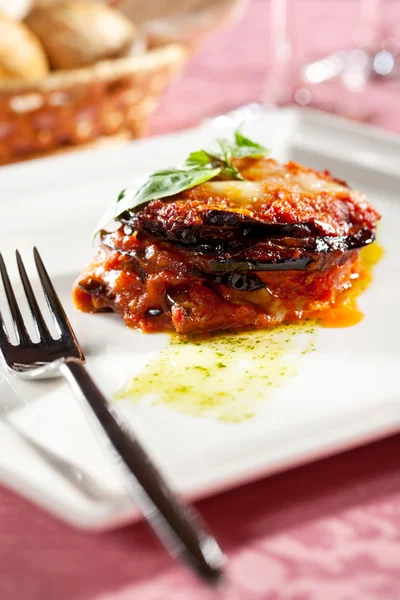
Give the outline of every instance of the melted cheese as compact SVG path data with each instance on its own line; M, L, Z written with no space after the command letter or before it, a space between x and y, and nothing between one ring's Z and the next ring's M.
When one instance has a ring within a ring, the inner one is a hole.
M347 188L335 182L325 180L318 177L313 173L305 173L301 172L296 175L289 175L289 181L293 180L293 183L297 184L303 192L318 193L324 192L335 193L342 192Z
M204 184L211 196L223 196L234 202L247 203L252 200L256 200L263 197L265 194L264 184L261 182L245 181L216 181Z
M314 196L325 192L334 195L342 193L348 189L336 182L323 179L312 173L292 173L284 168L280 165L273 169L266 169L258 181L213 181L203 184L210 196L223 197L227 199L230 203L238 205L242 208L251 208L252 204L259 200L268 201L269 194L269 190L275 188L290 189L291 191Z
M289 188L293 191L313 195L319 194L325 192L335 195L343 192L348 189L335 182L325 180L312 173L308 173L300 172L295 174L287 170L280 165L277 165L272 168L264 169L259 181L216 181L205 183L205 187L211 196L217 196L226 198L233 203L244 205L263 198L268 195L268 189L278 187Z

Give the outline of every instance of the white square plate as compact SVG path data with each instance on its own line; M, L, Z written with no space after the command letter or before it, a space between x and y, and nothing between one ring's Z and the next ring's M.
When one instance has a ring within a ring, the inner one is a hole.
M328 168L366 193L383 215L379 238L387 253L376 268L373 284L359 300L366 319L350 329L320 329L315 352L302 358L298 374L277 391L255 418L235 425L182 415L165 408L122 402L117 405L176 488L190 498L197 498L400 430L400 320L399 241L400 205L400 137L315 112L286 109L272 112L246 126L246 133L273 148L273 156L285 161L293 159L315 168ZM73 308L70 296L72 283L92 253L91 236L94 225L122 188L140 174L178 161L190 151L202 146L216 136L210 124L186 132L140 141L117 149L86 152L0 168L1 212L0 230L1 248L20 292L14 267L14 249L19 248L32 274L32 246L37 244L85 351L88 367L104 391L110 396L167 343L167 335L148 336L126 328L117 316L79 314ZM103 530L139 517L111 465L101 450L65 381L25 383L0 375L0 481L77 527ZM94 488L93 498L72 482L76 476L75 464Z

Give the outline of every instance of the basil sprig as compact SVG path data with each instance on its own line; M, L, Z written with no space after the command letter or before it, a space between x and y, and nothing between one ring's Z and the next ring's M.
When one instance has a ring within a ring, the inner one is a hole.
M234 132L234 142L227 139L217 139L214 149L209 151L203 150L196 151L191 153L180 168L175 168L158 171L137 181L135 186L122 190L116 202L104 216L96 230L95 235L128 210L133 211L144 206L153 200L166 198L192 188L217 176L230 180L245 180L232 162L234 158L261 158L269 154L270 150L243 136L239 129Z

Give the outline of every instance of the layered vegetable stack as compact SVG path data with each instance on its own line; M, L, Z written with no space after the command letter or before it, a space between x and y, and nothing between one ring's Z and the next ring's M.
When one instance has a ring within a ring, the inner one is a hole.
M102 225L116 219L119 226L112 234L100 228L100 243L96 258L79 279L74 289L75 303L83 311L97 311L111 308L121 314L127 324L148 331L174 330L182 334L255 327L260 328L316 316L333 305L359 274L359 249L373 241L379 215L362 194L349 188L345 182L335 179L327 172L317 172L292 162L284 165L265 157L268 151L236 131L234 143L219 139L217 150L193 152L181 168L158 172L148 178L141 187L123 192Z

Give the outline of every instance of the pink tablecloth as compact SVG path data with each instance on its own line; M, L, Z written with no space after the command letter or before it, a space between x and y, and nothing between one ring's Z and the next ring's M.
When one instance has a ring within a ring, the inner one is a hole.
M112 533L95 535L78 532L54 520L43 512L5 489L0 489L0 600L199 600L216 598L251 600L399 600L400 594L400 435L372 445L255 483L199 503L199 507L229 556L229 587L219 592L206 588L187 571L171 561L142 523ZM268 3L264 0L254 0L243 22L232 30L213 36L193 61L184 78L171 88L154 120L154 131L159 132L192 124L205 116L259 97L267 67ZM306 51L329 50L342 41L347 42L355 24L358 2L349 0L295 0L302 3L299 46ZM377 117L382 125L399 129L399 119L394 120L398 102L387 102Z

